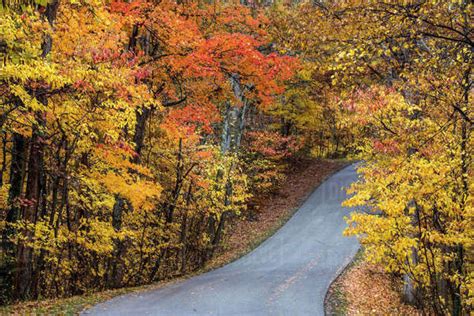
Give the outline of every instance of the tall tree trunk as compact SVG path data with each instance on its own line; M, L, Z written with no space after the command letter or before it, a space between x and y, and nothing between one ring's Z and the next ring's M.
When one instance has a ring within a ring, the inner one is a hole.
M43 151L44 147L40 129L44 119L37 115L38 125L34 127L32 137L30 141L30 149L28 165L28 174L25 192L25 206L22 207L21 217L26 225L34 224L37 219L41 193L42 189L40 183L43 172L42 167ZM27 243L33 238L34 232L29 227L24 227L22 233L26 241L18 243L16 276L15 281L15 298L24 299L30 298L32 293L33 259L33 249Z
M25 166L26 146L26 140L24 136L14 133L12 137L13 146L12 144L10 171L10 186L8 203L9 207L6 218L6 226L2 233L2 250L5 255L4 260L0 267L0 300L3 299L8 300L11 296L13 292L14 282L14 273L13 273L16 263L15 258L16 250L13 243L9 240L15 235L15 231L11 224L16 223L20 216L20 209L18 199L21 197L23 184L23 178Z
M44 190L43 175L44 138L42 134L43 128L46 124L44 113L38 112L35 115L36 122L33 127L32 136L30 142L30 149L28 165L28 174L25 192L26 205L22 209L22 219L26 224L35 223L37 219L41 196ZM33 269L34 265L33 260L33 249L23 242L19 242L17 252L17 263L15 281L15 297L21 299L29 298L33 292L38 292L33 289ZM46 7L43 16L52 27L54 23L59 6L59 0L52 0ZM48 34L43 38L42 49L42 57L45 58L50 52L52 48L52 36ZM25 226L23 236L27 242L32 239L34 232ZM47 96L43 94L37 97L38 101L47 107L48 101Z
M3 181L4 175L6 171L7 167L7 134L5 133L3 133L2 138L2 165L0 171L0 186L3 186Z
M186 262L187 246L186 242L188 225L188 208L190 205L192 197L192 191L193 181L190 181L186 195L186 200L185 209L182 216L181 231L180 238L180 242L182 246L181 251L181 273L185 274L186 270Z
M468 147L469 143L469 134L468 121L460 115L461 125L460 150L461 152L461 167L460 165L462 179L461 184L460 209L463 211L460 215L459 221L463 221L463 215L469 195L469 181L468 176L470 159L473 159L469 155ZM453 316L459 316L462 312L462 301L461 284L457 284L453 286L452 302L453 306L452 312ZM458 245L456 248L456 257L454 264L455 273L461 276L467 274L464 270L464 258L465 252L462 245ZM463 103L463 107L468 108L469 104L469 93L471 86L470 82L471 72L471 68L468 68L464 75L463 86L464 94Z
M15 223L19 218L20 208L17 199L21 196L26 152L26 140L24 136L14 133L12 139L13 144L12 147L10 171L10 179L9 202L10 207L7 213L6 222L7 222L7 226L3 233L3 241L2 243L4 251L8 252L13 245L8 240L9 238L14 232L9 224Z
M118 240L114 240L114 254L111 260L111 266L108 285L110 287L117 288L121 286L123 277L123 266L121 260L122 255L123 251L123 245L122 241ZM116 232L120 231L122 227L122 217L124 209L125 203L124 199L119 196L116 196L115 203L112 213L112 226Z
M123 264L120 258L124 251L123 241L118 240L114 240L114 256L110 260L110 264L111 268L108 275L108 286L115 288L120 287L123 279ZM137 122L133 139L136 145L135 150L137 155L131 159L133 163L140 163L140 154L144 144L145 126L149 111L148 109L144 108L142 112L137 111L136 114ZM126 201L121 195L115 195L115 203L112 212L112 225L117 232L121 230L122 226L122 218ZM138 24L134 24L130 35L127 49L131 52L135 51L137 44L137 37L139 33L139 28Z

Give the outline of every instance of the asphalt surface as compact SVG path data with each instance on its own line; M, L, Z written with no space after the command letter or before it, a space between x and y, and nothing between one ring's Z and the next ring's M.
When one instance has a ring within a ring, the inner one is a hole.
M163 288L137 294L129 294L117 297L85 311L83 315L164 315L168 316L181 315L324 315L324 299L329 286L338 274L350 261L358 250L359 245L356 239L341 236L346 224L343 217L349 214L349 210L340 206L341 202L347 197L343 189L358 178L353 164L335 174L317 188L289 221L271 237L247 255L221 268Z

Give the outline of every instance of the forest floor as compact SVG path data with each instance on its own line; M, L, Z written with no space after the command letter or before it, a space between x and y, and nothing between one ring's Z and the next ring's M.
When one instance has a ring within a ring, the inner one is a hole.
M388 273L379 265L371 264L365 261L363 250L361 249L352 262L332 284L327 294L325 302L326 311L326 315L336 316L349 315L422 315L421 311L418 310L412 306L403 303L400 293L402 284Z
M156 289L204 272L214 269L231 262L241 257L251 251L285 224L298 208L316 188L320 184L332 174L346 166L348 162L333 160L306 159L292 162L286 173L286 177L277 190L257 197L250 201L253 211L253 216L235 220L227 231L227 236L224 244L214 258L203 268L195 273L149 285L131 288L125 288L94 293L62 299L30 301L8 306L0 307L0 315L10 314L15 315L36 314L59 315L74 315L86 308L119 295L126 293Z

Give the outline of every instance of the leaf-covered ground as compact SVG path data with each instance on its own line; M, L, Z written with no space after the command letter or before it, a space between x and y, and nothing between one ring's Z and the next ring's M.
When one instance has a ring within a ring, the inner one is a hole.
M327 315L421 315L421 312L413 307L403 303L400 293L400 288L401 284L384 271L380 265L371 264L365 261L362 250L349 266L336 280L331 286L326 299L326 311Z

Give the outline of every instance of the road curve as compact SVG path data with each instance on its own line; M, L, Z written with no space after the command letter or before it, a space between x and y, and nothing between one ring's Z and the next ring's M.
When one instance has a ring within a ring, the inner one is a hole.
M341 202L347 197L343 188L358 179L353 164L335 174L319 186L289 221L271 237L247 255L221 268L166 287L141 293L129 294L117 297L83 312L84 315L223 315L324 315L324 298L331 282L357 252L359 245L356 239L341 236L346 224L343 217L350 213L348 209L341 207Z

